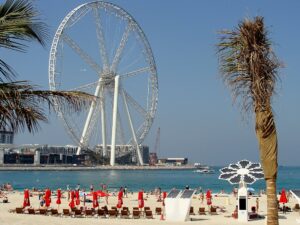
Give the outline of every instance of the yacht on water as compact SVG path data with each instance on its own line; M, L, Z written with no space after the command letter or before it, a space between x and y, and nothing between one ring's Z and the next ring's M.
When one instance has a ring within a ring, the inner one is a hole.
M215 173L214 168L213 170L210 166L206 165L203 165L199 163L195 163L194 166L197 169L193 171L198 173L205 174L213 174Z

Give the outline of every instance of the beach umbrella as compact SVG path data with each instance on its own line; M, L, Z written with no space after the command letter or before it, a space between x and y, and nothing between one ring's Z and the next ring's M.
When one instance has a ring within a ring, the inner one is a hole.
M96 192L98 197L102 197L109 196L109 194L104 192L100 190L96 191L95 192ZM94 191L93 193L92 191L91 193L86 194L86 196L93 196Z
M51 202L51 190L50 189L46 189L45 194L45 203L46 207L49 207Z
M74 191L71 191L71 200L69 204L69 205L71 209L74 208L75 208L75 204L74 201L75 195Z
M97 192L93 192L93 208L99 207L98 200L98 196Z
M56 204L59 205L61 204L61 191L59 188L57 191L57 197Z
M211 191L209 190L207 190L206 194L206 198L211 198L212 196L211 195Z
M76 205L80 205L80 201L79 190L76 190L75 193L76 200L75 203Z
M165 206L165 199L167 195L167 192L163 192L163 196L162 205Z
M255 189L251 187L248 187L247 190L249 192L255 192Z
M211 205L212 203L211 199L212 199L211 191L209 189L206 193L207 205Z
M138 206L139 208L143 208L144 206L143 191L139 191L141 192L138 192Z
M118 194L118 201L117 208L121 208L123 204L123 199L122 201L123 195L123 190L120 190Z
M109 196L109 194L104 192L100 190L96 191L95 191L97 193L98 197L104 197ZM93 193L95 192L93 192L86 194L86 196L93 196Z
M23 208L27 207L25 206L30 206L29 191L30 190L26 189L24 191L24 197Z
M279 201L279 202L284 204L288 202L286 195L285 189L282 189L281 194Z
M104 197L109 196L109 194L100 190L98 190L97 193L98 197Z

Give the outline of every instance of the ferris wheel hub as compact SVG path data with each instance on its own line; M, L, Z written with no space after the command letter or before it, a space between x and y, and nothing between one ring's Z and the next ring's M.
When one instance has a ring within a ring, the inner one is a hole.
M115 84L115 78L117 74L113 72L107 72L105 73L104 73L100 76L101 80L101 84L105 87L113 88Z

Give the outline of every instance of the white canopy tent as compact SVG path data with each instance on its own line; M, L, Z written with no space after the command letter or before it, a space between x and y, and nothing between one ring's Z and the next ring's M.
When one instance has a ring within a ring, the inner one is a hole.
M290 191L294 197L295 197L299 204L300 204L300 190L290 190Z

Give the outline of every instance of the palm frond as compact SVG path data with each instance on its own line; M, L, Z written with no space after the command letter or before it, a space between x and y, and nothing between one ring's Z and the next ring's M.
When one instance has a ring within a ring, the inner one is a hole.
M60 110L63 110L67 113L79 112L93 101L95 100L95 97L82 92L50 91L37 90L36 87L31 85L24 81L19 82L0 83L0 127L5 127L16 132L20 130L23 131L26 129L30 132L34 132L38 130L40 121L47 122L46 114L42 103L45 103L49 109L56 107L57 103L61 107Z
M220 69L222 77L225 83L230 88L233 95L234 102L239 102L243 112L257 111L262 111L271 106L271 98L275 91L275 84L278 79L278 70L282 65L276 57L271 47L271 43L268 37L268 32L265 27L263 17L256 17L252 20L246 19L239 23L237 28L233 30L225 30L220 32L220 41L217 46L218 50L220 65Z
M48 37L48 33L46 24L42 22L38 19L39 14L33 5L31 1L27 0L8 0L2 5L0 5L0 47L10 48L14 50L25 51L26 46L22 41L30 41L32 40L37 41L44 46Z
M48 38L48 32L47 25L40 21L38 11L34 7L31 1L27 0L7 0L2 4L0 4L0 48L5 48L18 51L25 52L27 46L26 42L32 41L36 41L44 47ZM4 77L10 81L16 76L15 71L1 60L0 63L0 72ZM0 76L0 81L4 81L3 80Z
M2 60L0 58L0 72L4 77L6 80L11 81L16 77L16 73L13 68L6 63ZM0 82L3 82L3 80L0 75Z

